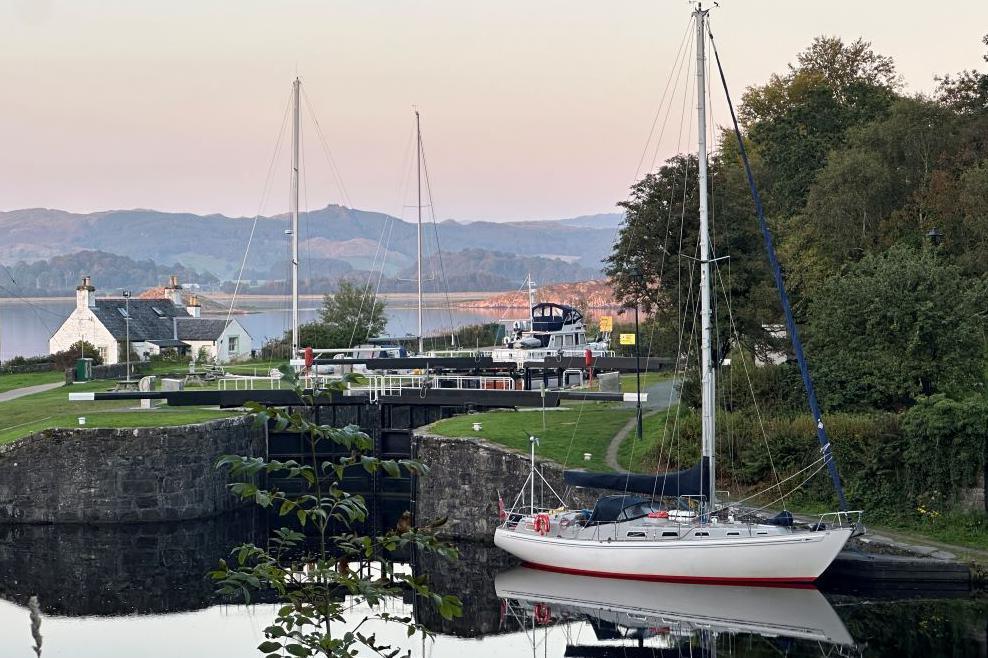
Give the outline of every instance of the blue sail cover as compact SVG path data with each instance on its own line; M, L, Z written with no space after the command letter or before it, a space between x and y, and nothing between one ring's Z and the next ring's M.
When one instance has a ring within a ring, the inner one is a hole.
M705 456L698 465L685 470L650 475L621 472L595 472L579 470L568 470L564 472L564 481L568 485L659 496L706 496L709 500L709 459Z

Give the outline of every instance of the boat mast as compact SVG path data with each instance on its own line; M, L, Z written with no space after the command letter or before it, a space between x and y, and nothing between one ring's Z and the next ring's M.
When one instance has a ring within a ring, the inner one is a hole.
M298 243L299 221L299 152L300 130L300 79L296 78L293 83L293 122L291 200L291 271L292 293L292 312L291 359L297 358L299 349L299 314L298 291L298 272L299 260Z
M530 272L528 275L528 293L529 299L530 321L529 329L534 329L534 306L536 302L536 288Z
M707 459L707 477L709 481L709 510L715 508L715 375L712 356L711 258L709 234L706 130L705 37L705 20L707 13L699 3L694 13L696 21L697 68L698 164L700 238L700 279L701 301L701 382L702 404L702 456Z
M417 143L417 261L417 304L418 354L424 354L423 333L423 308L422 275L423 243L422 238L422 191L421 184L422 144L420 125L420 116L418 110L415 110Z

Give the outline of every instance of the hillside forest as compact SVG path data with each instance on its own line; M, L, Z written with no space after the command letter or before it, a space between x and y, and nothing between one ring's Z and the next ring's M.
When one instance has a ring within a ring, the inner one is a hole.
M851 504L889 521L933 526L943 533L985 533L985 514L960 512L967 489L984 480L987 424L985 327L988 235L988 75L974 69L941 76L932 95L908 94L892 59L875 51L867 41L818 37L785 70L743 93L738 111L743 136L776 245L813 378ZM715 355L723 411L719 421L720 463L729 467L724 488L768 485L812 461L819 454L797 367L791 362L754 369L753 358L789 348L777 328L783 322L733 130L722 133L710 157L710 211L715 262ZM698 353L697 270L694 257L698 249L696 157L681 153L638 181L621 204L627 217L605 268L622 300L653 312L645 348L654 354L688 353L694 367ZM696 417L686 417L679 437L653 437L650 458L676 462L670 441L691 445L700 429ZM793 501L834 500L828 479L822 472ZM698 382L688 378L682 389L685 403L698 406Z

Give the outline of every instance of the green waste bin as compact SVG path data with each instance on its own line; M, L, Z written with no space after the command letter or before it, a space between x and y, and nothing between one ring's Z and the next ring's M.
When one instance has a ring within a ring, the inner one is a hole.
M75 374L75 380L80 382L89 381L92 379L92 372L93 358L79 358L76 363Z

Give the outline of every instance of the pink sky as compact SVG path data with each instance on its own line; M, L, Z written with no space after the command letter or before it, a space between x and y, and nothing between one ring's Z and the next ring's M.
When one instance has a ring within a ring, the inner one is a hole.
M548 218L612 211L632 181L651 121L689 18L690 6L678 0L557 0L480 2L467 0L265 0L152 2L148 0L0 0L0 209L44 206L79 211L137 207L234 215L255 215L293 76L300 74L341 171L352 206L409 216L410 195L401 193L414 106L420 107L438 217L469 220ZM934 74L985 66L980 38L988 28L988 2L935 3L909 0L801 2L774 0L722 0L712 22L735 96L783 68L818 33L864 38L895 60L911 92L931 91ZM345 202L329 173L312 125L306 127L307 207ZM263 213L272 214L287 209L288 161L284 150ZM680 101L658 152L664 157L676 151ZM728 118L719 103L713 117L720 124Z

